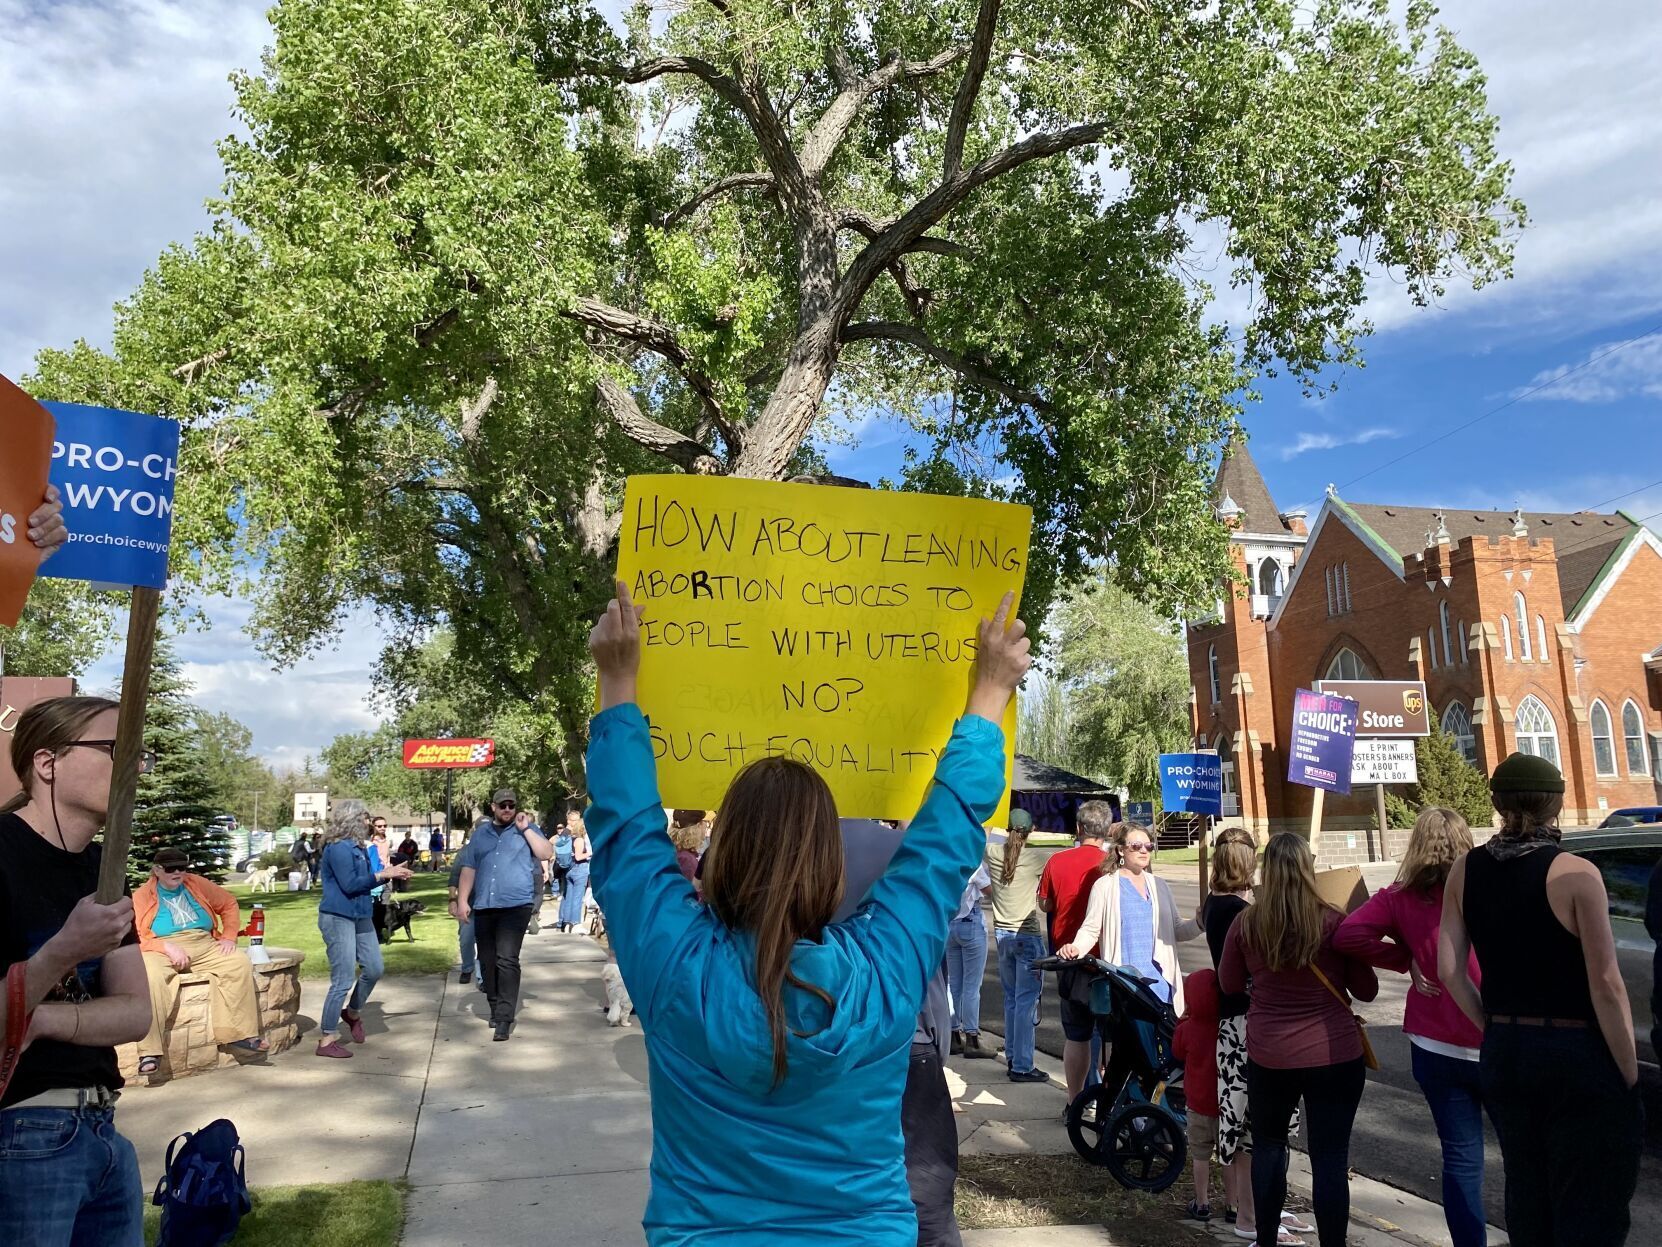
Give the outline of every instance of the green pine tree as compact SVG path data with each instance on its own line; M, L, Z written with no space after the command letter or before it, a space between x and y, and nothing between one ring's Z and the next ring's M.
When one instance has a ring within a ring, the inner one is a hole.
M189 856L191 872L222 881L230 851L228 834L211 820L224 809L225 794L219 792L208 768L195 708L188 698L189 689L168 640L158 637L145 723L145 748L157 755L153 770L139 779L128 869L135 886L148 875L155 852L164 847L179 848Z
M1431 734L1416 741L1417 784L1409 788L1406 800L1394 794L1387 795L1387 811L1392 827L1410 827L1421 809L1428 806L1442 806L1459 812L1475 831L1492 826L1493 808L1486 778L1460 752L1453 738L1434 724Z

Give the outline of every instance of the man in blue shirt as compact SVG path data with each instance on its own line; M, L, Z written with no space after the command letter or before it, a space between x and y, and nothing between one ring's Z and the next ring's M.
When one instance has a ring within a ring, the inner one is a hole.
M490 1003L495 1042L507 1041L513 1024L520 990L520 954L527 927L538 901L540 870L534 863L551 859L554 849L534 826L517 827L518 797L512 789L502 788L492 796L490 818L480 820L457 861L460 866L456 915L461 922L473 922L481 982Z

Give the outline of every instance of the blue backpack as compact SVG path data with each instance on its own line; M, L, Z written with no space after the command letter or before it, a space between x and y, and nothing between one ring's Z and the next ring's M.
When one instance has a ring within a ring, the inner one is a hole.
M160 1228L155 1247L221 1247L234 1235L243 1216L252 1208L244 1173L244 1151L234 1124L221 1118L198 1131L179 1135L169 1146L164 1175L155 1189L152 1202L162 1209Z
M555 856L555 865L561 869L568 869L574 865L573 837L567 832L562 832L555 837L553 844Z

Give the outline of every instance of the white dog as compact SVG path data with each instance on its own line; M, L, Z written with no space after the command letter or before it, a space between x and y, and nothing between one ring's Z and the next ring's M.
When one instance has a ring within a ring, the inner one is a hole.
M251 871L248 875L246 881L253 892L275 892L276 867L267 867Z
M625 1027L632 1025L630 1020L633 1010L632 1003L619 968L615 962L609 962L602 968L602 978L608 997L607 1019L610 1026Z

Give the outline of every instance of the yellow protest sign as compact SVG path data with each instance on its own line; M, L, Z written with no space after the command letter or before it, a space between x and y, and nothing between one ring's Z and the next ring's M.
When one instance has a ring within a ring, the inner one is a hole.
M1032 512L1026 507L986 500L716 477L665 475L628 478L619 539L618 573L645 614L639 698L649 719L664 803L693 809L718 806L733 776L746 763L768 755L793 756L816 767L828 781L842 816L905 819L915 814L971 686L979 620L992 615L1005 591L1021 592L1028 555ZM1013 761L1015 713L1013 702L1004 722L1007 774Z

